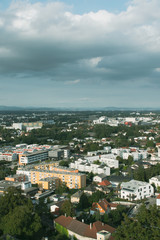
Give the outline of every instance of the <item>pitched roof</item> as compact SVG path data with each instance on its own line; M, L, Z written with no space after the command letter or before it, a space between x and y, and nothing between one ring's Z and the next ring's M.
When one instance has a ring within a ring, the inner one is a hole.
M82 196L83 192L83 191L80 190L78 191L71 196L71 197L75 197L80 198Z
M106 178L108 176L106 174L102 173L95 176L98 176L102 178Z
M68 226L67 229L78 234L78 235L85 236L86 230L87 232L88 225L75 219L73 219Z
M71 218L73 217L68 216L70 217L66 217L62 215L60 216L59 217L55 219L55 222L63 226L63 227L67 228L67 227L73 219Z
M89 191L94 192L96 190L95 185L91 184L89 186L85 188L85 191Z
M102 182L98 183L98 185L103 186L108 186L112 184L107 180L103 180Z
M102 231L100 230L105 230L111 233L113 233L115 230L116 229L106 224L101 223L103 222L98 221L94 223L93 224L92 228L91 229L89 225L88 224L87 232L85 234L86 237L94 238L97 239L97 235L96 237L97 232Z
M115 230L116 229L112 227L99 221L93 223L92 227L89 227L91 226L84 223L70 217L66 217L62 215L61 216L55 219L54 221L59 224L71 231L81 236L88 237L92 238L97 239L97 235L96 237L97 232L98 232L102 230L109 231L107 232L113 233Z
M113 207L117 207L118 205L113 203L109 203L106 199L103 199L101 200L97 203L93 203L92 206L91 210L96 210L100 205L101 209L103 209L106 213L107 210Z

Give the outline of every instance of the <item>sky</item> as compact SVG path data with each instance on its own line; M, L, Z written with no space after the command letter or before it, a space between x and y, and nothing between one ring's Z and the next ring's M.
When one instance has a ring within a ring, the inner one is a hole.
M48 0L26 0L21 1L1 0L0 3L0 105L10 106L31 107L55 107L98 108L109 107L160 108L160 13L160 0L64 0L60 1Z

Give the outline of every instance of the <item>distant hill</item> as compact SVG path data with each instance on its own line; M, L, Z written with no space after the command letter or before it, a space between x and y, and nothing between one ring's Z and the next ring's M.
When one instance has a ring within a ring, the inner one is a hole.
M66 108L60 107L62 108L41 107L24 107L12 106L8 106L0 105L0 111L159 111L160 109L160 108L141 108L117 107L97 107L93 108L85 107L70 107Z

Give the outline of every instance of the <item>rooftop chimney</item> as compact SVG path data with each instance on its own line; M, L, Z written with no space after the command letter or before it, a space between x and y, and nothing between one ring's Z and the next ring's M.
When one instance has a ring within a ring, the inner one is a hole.
M92 223L90 223L90 229L92 229Z

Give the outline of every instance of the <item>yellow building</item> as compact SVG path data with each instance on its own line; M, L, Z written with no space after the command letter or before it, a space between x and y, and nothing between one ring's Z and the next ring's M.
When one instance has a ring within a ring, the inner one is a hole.
M53 177L47 177L49 178L41 179L37 182L39 186L39 188L41 188L47 190L54 189L58 187L59 186L59 182L60 182L59 178Z
M85 187L86 187L86 176L87 175L76 172L59 171L55 171L41 170L42 169L36 170L37 169L33 170L33 169L29 172L31 172L31 183L34 184L39 183L39 181L46 178L50 178L54 177L59 179L61 183L65 183L68 188L73 189L79 189Z
M54 161L47 163L46 162L44 163L35 165L34 168L37 169L49 170L51 170L49 171L54 170L54 168L59 166L59 162L57 161L52 162Z

